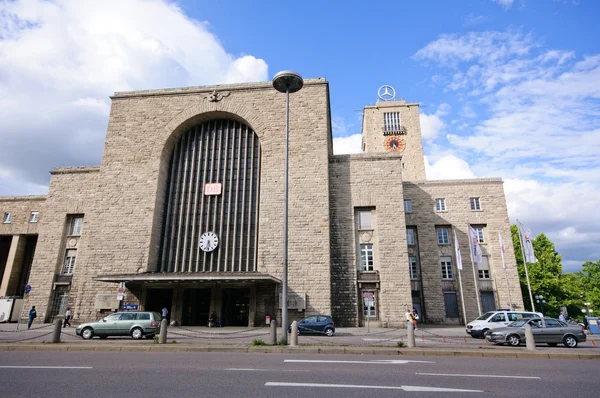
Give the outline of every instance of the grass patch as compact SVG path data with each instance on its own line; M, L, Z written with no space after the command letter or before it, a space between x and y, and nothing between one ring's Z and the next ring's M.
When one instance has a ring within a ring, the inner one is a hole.
M254 339L252 344L255 346L263 346L268 344L264 341L260 339Z
M404 347L405 343L402 341L397 341L397 346L400 347Z

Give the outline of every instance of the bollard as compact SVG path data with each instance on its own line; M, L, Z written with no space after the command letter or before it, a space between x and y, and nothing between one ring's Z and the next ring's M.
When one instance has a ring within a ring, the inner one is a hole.
M293 321L291 327L291 334L290 345L293 346L298 346L298 326L297 321Z
M270 325L270 334L269 338L270 338L269 344L272 345L277 345L277 323L275 319L272 319Z
M535 342L532 330L530 325L526 323L525 327L525 331L526 345L528 350L534 350L536 349Z
M161 323L159 337L159 344L166 344L167 338L167 336L168 322L166 318L161 321Z
M60 339L62 327L63 324L62 317L58 317L55 321L54 328L52 336L52 343L61 343Z
M412 322L407 322L407 326L408 336L407 346L408 348L412 348L416 347L414 331L414 326Z

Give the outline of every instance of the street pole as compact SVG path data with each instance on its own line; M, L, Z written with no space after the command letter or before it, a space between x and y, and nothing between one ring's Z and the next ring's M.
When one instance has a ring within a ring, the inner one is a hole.
M289 135L289 94L300 90L304 84L302 78L298 73L290 71L283 71L276 74L273 79L273 86L277 91L286 93L286 112L285 135L284 179L284 208L283 231L284 238L283 245L283 266L281 306L282 310L282 340L287 346L288 340L287 328L288 326L288 307L287 303L288 281L288 179Z

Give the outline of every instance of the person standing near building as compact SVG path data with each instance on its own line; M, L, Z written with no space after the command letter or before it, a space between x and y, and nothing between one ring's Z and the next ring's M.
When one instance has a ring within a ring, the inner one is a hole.
M418 312L417 312L416 308L413 308L412 311L412 315L414 327L415 330L417 330L417 321L419 318Z
M413 318L412 313L410 309L407 309L407 312L405 314L407 324L408 323L413 323Z
M163 306L162 313L162 319L167 319L169 311L168 310L166 306L164 308Z
M29 312L28 330L30 329L32 324L34 320L37 316L37 312L35 306L32 306L32 307Z
M63 328L66 328L67 326L71 327L70 318L71 320L72 314L70 307L67 307L66 314L65 312L65 317L64 321Z

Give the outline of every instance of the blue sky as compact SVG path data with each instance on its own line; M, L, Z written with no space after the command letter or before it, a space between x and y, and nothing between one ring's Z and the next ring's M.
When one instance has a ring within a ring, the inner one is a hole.
M397 96L420 104L428 179L503 177L511 221L522 220L536 234L544 231L556 244L566 271L578 270L583 261L600 259L600 212L595 211L600 189L600 44L599 2L566 0L392 1L306 1L298 3L229 1L107 0L11 0L0 3L0 195L46 194L50 170L58 166L100 164L110 102L108 97L113 91L268 80L280 69L294 69L306 77L325 77L329 80L336 153L359 151L361 109L376 101L377 88L385 83L396 88Z

